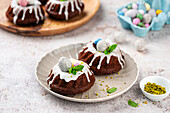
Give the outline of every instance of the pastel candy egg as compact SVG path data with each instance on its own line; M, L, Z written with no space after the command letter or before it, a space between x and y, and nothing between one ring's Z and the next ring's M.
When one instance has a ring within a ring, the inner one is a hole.
M138 26L143 27L145 27L145 24L141 22L140 23L139 21Z
M145 24L145 26L147 29L150 25L149 24Z
M139 13L143 15L145 14L144 10L139 10Z
M133 23L134 25L138 25L140 21L140 19L139 18L135 18L134 20L133 18Z
M127 6L128 11L129 10L132 9L132 4L131 4Z
M123 8L122 11L124 14L125 14L128 9L127 8Z
M121 11L119 11L118 14L124 16L124 13Z
M137 39L134 44L137 51L141 52L145 52L147 49L147 42L143 39Z
M102 40L98 42L96 48L97 48L97 52L98 51L104 52L108 47L108 45L106 41Z
M164 23L167 19L167 15L166 14L162 12L162 14L161 12L158 16L158 18L160 21L164 21Z
M147 12L153 17L151 18L156 17L156 13L155 9L151 9Z
M149 11L151 8L149 4L147 3L145 3L146 10Z
M132 18L136 17L136 16L138 12L139 11L135 9L132 9L128 10L125 14L125 16Z
M157 10L156 13L158 16L161 12L162 14L162 10Z
M101 40L103 39L96 39L98 40L94 41L94 44L96 44Z
M80 65L79 64L79 63L75 63L74 66Z
M18 1L20 6L25 7L28 5L28 1L26 0L20 0Z
M144 15L143 18L142 22L146 24L149 24L151 22L152 18L152 16L151 15L147 13L147 14Z
M58 65L63 72L68 72L71 67L72 67L72 63L71 62L68 58L65 57L61 57L59 60Z
M132 3L132 7L133 9L137 9L138 7L139 6L135 3Z
M143 19L143 15L139 13L135 16L141 20Z
M112 40L116 42L117 43L122 43L126 42L126 34L122 32L113 32L115 33Z

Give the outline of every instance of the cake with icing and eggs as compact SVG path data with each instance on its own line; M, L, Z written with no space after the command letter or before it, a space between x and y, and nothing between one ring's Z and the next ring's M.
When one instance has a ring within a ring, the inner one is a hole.
M87 63L90 67L92 71L93 71L95 75L103 75L116 73L120 71L124 66L125 63L124 56L123 56L121 51L117 45L118 44L116 44L109 40L103 40L99 39L94 42L91 42L86 45L79 53L79 57L78 59L83 61Z
M84 62L72 59L69 59L65 57L61 57L59 60L59 62L54 66L49 75L47 79L47 82L50 88L55 92L66 95L72 95L80 93L82 93L88 90L93 86L95 81L95 77L89 66L85 63Z
M14 23L15 24L23 26L32 25L34 25L44 22L45 18L45 14L41 4L40 1L36 0L12 0L11 4L8 9L6 13L6 16L9 20L10 21Z
M81 14L83 12L84 8L84 3L80 0L49 0L47 3L46 7L46 11L49 15L51 17L58 20L67 20Z

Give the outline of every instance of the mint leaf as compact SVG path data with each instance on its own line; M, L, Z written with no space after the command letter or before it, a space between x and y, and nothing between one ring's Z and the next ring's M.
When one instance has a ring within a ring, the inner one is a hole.
M133 101L130 99L128 102L129 105L133 107L138 107L138 104Z
M73 69L74 68L70 68L69 71L69 73L72 73Z
M109 47L110 49L109 48L110 53L114 50L116 49L117 45L118 44L115 44Z
M108 88L107 93L112 93L116 91L118 89L115 87L113 87L109 89Z
M106 55L110 54L106 49L104 52Z
M109 48L104 51L105 55L107 55L111 53L112 51L116 49L117 45L118 44L113 44L115 45L109 46Z
M81 70L85 67L82 65L78 65L69 69L69 73L71 73L75 75L76 75L77 71L83 71Z
M78 65L73 68L74 69L77 71L83 71L81 70L85 67L82 65Z
M75 75L76 75L77 71L76 73L76 69L75 71L74 68L72 73Z

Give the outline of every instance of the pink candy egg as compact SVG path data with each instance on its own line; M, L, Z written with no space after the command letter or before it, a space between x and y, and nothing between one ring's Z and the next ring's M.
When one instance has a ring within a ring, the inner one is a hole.
M127 8L123 8L122 11L124 14L126 13L128 9Z
M145 24L145 26L146 28L150 26L149 24Z
M139 13L143 15L146 13L142 10L139 10Z
M139 25L137 24L141 21L140 20L139 18L135 18L134 20L133 18L133 24L135 25Z
M28 5L28 1L26 0L19 0L19 5L23 7L26 7Z
M80 65L79 64L79 63L75 63L74 66Z
M136 3L133 3L132 6L133 9L137 9L138 7Z

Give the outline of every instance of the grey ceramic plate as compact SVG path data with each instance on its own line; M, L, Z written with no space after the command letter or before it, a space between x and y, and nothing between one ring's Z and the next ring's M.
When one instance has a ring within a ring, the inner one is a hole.
M137 65L133 59L127 53L123 52L123 54L125 58L125 63L126 61L124 68L117 74L108 75L98 76L96 74L96 81L93 87L89 90L83 93L75 95L67 96L62 95L54 92L51 90L50 89L46 81L46 79L50 71L53 67L58 62L59 58L63 56L67 57L71 57L77 59L78 51L81 50L84 45L83 43L77 43L79 44L74 44L66 46L61 47L52 51L53 52L48 53L39 61L37 66L36 69L36 77L39 83L48 91L52 94L60 98L72 101L79 102L99 102L112 99L116 97L121 95L127 91L133 86L136 81L138 77L139 71ZM109 86L109 88L114 87L118 88L116 89L118 90L113 93L108 95L107 91L106 90Z

